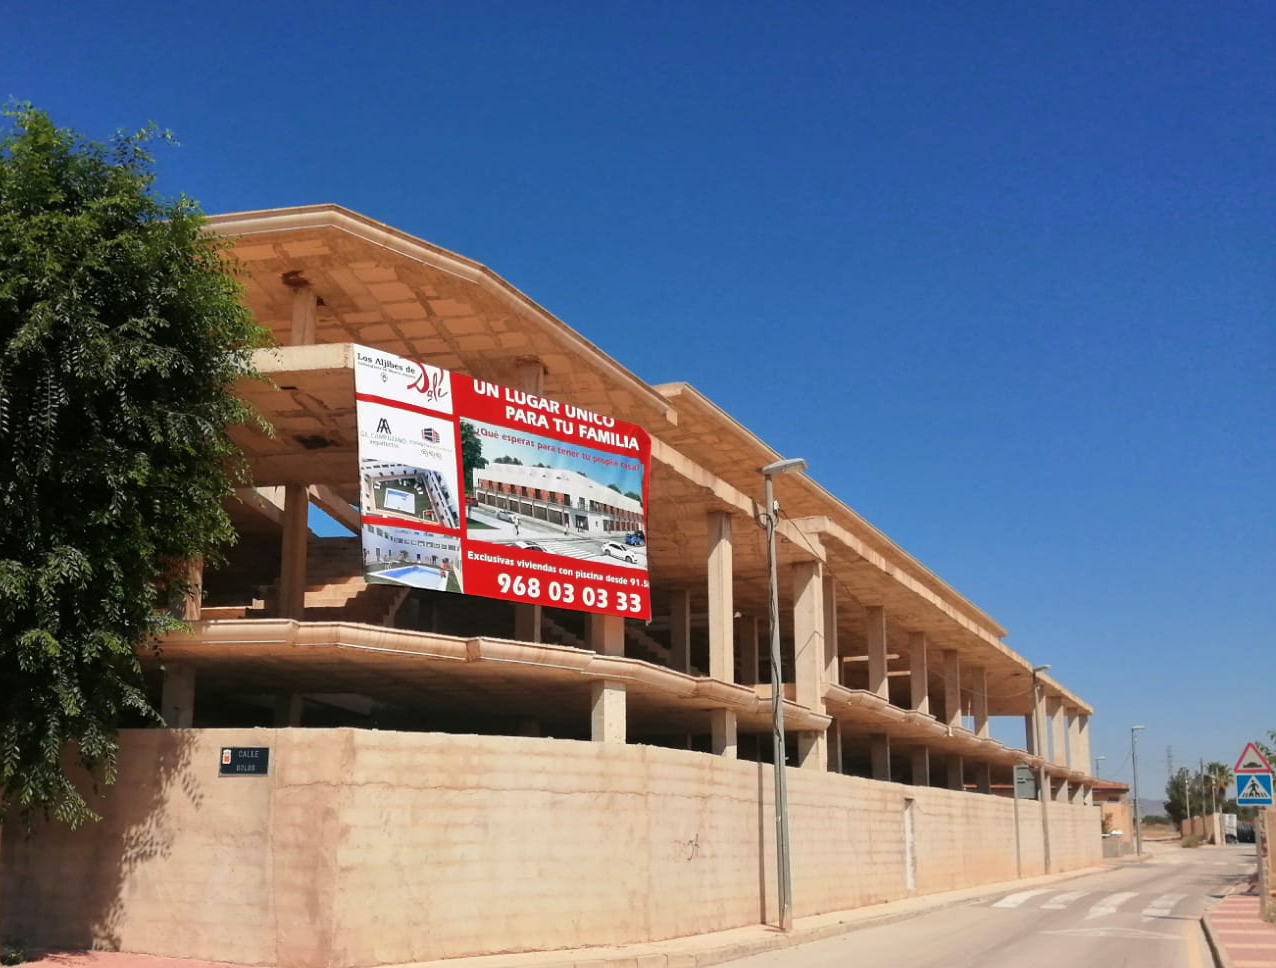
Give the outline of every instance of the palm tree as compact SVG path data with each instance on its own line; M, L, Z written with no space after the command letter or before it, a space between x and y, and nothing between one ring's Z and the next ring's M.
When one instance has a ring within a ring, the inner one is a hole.
M1205 764L1204 785L1205 791L1211 795L1211 803L1216 804L1223 804L1227 799L1227 793L1233 780L1232 770L1225 763L1216 761Z

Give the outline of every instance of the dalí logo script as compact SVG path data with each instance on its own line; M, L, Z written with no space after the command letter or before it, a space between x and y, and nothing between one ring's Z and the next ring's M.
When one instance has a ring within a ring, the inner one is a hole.
M437 371L432 375L428 373L423 364L416 363L419 373L414 381L408 385L408 389L415 389L429 401L437 401L448 395L442 371Z

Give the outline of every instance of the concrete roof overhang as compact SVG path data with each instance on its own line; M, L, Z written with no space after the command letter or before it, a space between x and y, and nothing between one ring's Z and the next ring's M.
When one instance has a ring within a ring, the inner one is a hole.
M318 343L361 343L507 385L516 384L519 365L532 358L545 365L544 395L652 428L672 425L678 417L669 401L566 324L483 265L333 204L212 216L207 221L212 233L230 240L232 254L239 261L246 305L281 345L290 341L294 289L310 287L320 299L315 337Z
M252 694L282 691L297 693L357 693L385 703L442 713L550 717L582 727L590 722L589 684L601 680L624 682L630 733L707 731L711 709L733 709L741 733L769 733L771 726L770 701L751 687L686 674L635 659L603 655L570 647L486 638L463 638L350 623L319 623L288 620L218 620L193 623L190 633L171 634L162 641L160 653L142 653L143 665L176 660L194 667L202 687ZM825 730L831 719L786 700L786 728L797 732Z

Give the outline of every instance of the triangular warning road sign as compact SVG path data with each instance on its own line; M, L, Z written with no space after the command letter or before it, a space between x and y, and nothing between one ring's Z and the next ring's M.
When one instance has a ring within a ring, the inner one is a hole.
M1258 749L1254 743L1250 741L1245 748L1232 771L1237 774L1272 773L1272 767L1270 763Z

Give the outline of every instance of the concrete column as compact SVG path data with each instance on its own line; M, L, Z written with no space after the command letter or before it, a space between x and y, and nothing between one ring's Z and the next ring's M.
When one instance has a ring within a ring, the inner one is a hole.
M677 671L690 673L690 598L687 589L676 589L671 592L670 620L671 654L672 668Z
M622 744L626 743L626 690L623 682L608 680L602 680L591 683L591 739L595 742Z
M515 637L518 641L528 642L542 642L542 608L539 604L521 603L514 603Z
M992 778L992 768L990 763L986 762L977 762L973 764L974 780L978 793L991 794Z
M831 574L826 573L823 582L825 665L824 680L827 684L840 685L842 681L840 655L838 639L838 617L836 584Z
M876 734L870 736L870 742L873 780L890 781L891 777L890 756L890 743L888 735Z
M948 790L964 791L964 769L963 758L959 755L948 755L947 760L947 780Z
M737 758L737 717L734 711L726 709L712 709L710 712L712 752L717 755L733 758Z
M285 488L281 558L281 571L279 583L279 617L301 620L304 614L309 504L307 489L304 485L289 484Z
M624 619L619 616L592 613L588 615L587 624L588 642L590 649L601 655L624 656Z
M931 713L929 691L928 666L928 644L926 634L914 631L909 633L910 685L910 705L913 710L926 714Z
M867 614L868 686L868 690L889 701L886 623L885 611L882 606L869 605L866 610Z
M291 339L291 345L307 345L316 343L317 303L317 294L307 284L293 289Z
M1067 802L1069 799L1069 783L1065 780L1060 780L1057 786L1053 786L1053 799L1057 802Z
M843 758L842 725L841 721L834 719L830 724L827 731L828 757L828 772L843 773Z
M740 641L741 665L739 678L742 685L757 685L759 678L758 672L760 659L759 649L760 645L759 622L756 616L744 615L738 621Z
M1051 736L1051 748L1050 759L1055 765L1067 766L1067 738L1062 699L1058 697L1048 697L1046 701L1046 707Z
M912 786L930 786L930 760L928 747L923 746L913 748L911 755Z
M713 511L708 513L708 548L707 560L709 660L709 676L730 683L734 682L734 628L732 524L730 515L721 511Z
M181 663L164 663L163 670L161 704L161 715L167 726L174 728L192 728L195 697L195 683L196 675L194 666Z
M943 654L944 662L944 698L945 722L949 727L954 729L961 726L961 686L959 656L955 650L945 650Z
M1066 746L1067 764L1070 768L1080 770L1089 775L1092 770L1092 766L1089 762L1088 757L1082 758L1082 747L1080 733L1080 713L1075 709L1065 710L1067 732L1066 733L1067 742Z
M275 728L292 727L301 727L304 705L302 695L295 693L281 693L275 695L274 714L274 724Z
M1024 749L1031 754L1036 754L1037 741L1035 720L1032 714L1024 715L1025 737L1025 745Z
M981 738L986 738L990 736L988 710L987 676L986 670L982 667L971 667L972 687L972 713L974 721L974 730L976 735Z
M797 703L822 714L824 710L824 637L823 568L819 562L801 562L793 564L794 596L794 619L795 697ZM798 733L797 745L799 762L802 767L820 771L827 770L827 740L824 732L812 733Z
M202 601L203 557L198 557L188 562L186 572L187 592L183 599L182 608L182 619L187 622L200 620Z

